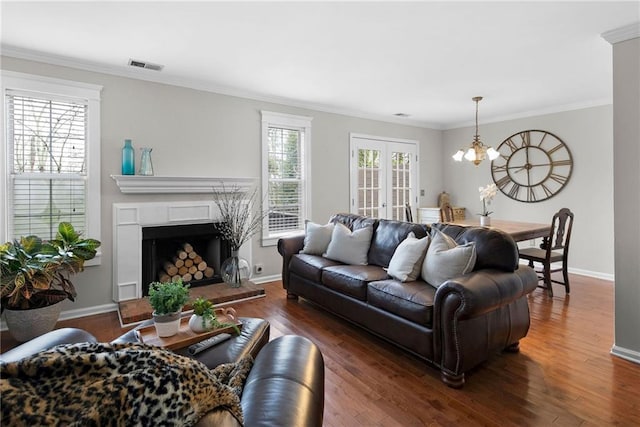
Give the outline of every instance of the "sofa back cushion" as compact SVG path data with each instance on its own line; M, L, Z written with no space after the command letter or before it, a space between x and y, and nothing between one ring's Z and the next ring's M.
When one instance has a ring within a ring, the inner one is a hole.
M475 242L476 253L477 257L474 270L491 268L511 272L515 271L518 268L519 260L518 248L516 243L510 235L500 230L483 227L473 226L464 226L449 224L435 223L431 226L441 231L454 239L460 245L472 242Z
M394 253L399 244L406 239L410 232L413 232L416 238L420 239L428 235L429 229L428 225L391 220L379 219L377 228L374 232L368 256L369 264L377 265L382 267L387 268Z
M339 213L334 215L330 219L330 223L341 223L348 227L352 231L369 226L372 226L374 234L378 224L378 220L374 218L366 217L360 215L347 213Z

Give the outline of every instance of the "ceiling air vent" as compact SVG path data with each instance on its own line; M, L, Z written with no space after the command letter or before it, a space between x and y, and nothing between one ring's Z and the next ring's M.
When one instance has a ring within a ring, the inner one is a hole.
M147 69L155 71L161 71L164 67L161 65L138 60L130 59L128 63L128 65L134 67Z

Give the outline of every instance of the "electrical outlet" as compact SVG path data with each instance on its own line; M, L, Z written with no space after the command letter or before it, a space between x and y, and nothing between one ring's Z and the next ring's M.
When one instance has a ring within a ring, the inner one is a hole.
M255 264L254 266L254 270L255 274L262 274L263 270L263 265L261 264Z
M425 191L426 190L422 189L420 191L420 196L424 197L425 195Z

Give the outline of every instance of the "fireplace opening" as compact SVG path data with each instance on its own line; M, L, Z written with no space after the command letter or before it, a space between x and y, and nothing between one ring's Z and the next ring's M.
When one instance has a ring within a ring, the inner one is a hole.
M213 223L205 224L196 224L146 227L142 227L142 292L144 297L148 295L149 287L151 282L175 280L179 277L186 283L190 283L194 287L223 282L220 272L220 267L223 261L231 256L231 246L216 229Z

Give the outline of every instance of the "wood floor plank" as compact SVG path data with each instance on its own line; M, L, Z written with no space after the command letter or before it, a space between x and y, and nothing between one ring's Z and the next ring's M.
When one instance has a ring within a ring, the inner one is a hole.
M451 389L441 382L439 372L421 360L304 300L288 301L279 281L265 284L266 297L233 305L241 316L266 318L271 324L271 338L289 334L306 336L317 344L325 359L325 427L359 426L582 426L640 426L640 365L612 356L610 350L613 343L613 285L609 282L572 274L572 293L567 297L561 287L554 287L554 298L539 289L528 296L532 322L528 336L521 341L521 352L498 354L468 374L466 386L460 390ZM115 312L60 322L57 327L73 326L84 328L104 342L123 334ZM18 344L4 331L0 338L0 348L4 351Z

